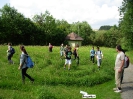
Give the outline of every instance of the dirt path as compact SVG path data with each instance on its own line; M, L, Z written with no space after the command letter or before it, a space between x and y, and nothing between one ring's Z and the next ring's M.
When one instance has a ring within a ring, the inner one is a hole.
M122 86L122 90L121 97L123 99L133 99L133 66L131 63L129 67L125 69L124 74L123 82Z

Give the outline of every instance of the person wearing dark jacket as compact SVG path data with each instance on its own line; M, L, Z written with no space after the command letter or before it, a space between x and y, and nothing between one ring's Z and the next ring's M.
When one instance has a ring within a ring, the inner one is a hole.
M71 62L71 56L72 54L71 47L69 46L67 51L66 51L64 55L66 59L65 60L64 69L66 69L66 65L68 64L68 70L70 70Z

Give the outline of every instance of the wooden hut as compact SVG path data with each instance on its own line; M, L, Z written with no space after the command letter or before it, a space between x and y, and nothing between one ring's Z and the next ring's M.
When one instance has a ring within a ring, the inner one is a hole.
M69 45L73 47L74 47L78 44L80 47L82 44L83 38L82 38L75 33L73 32L69 34L68 34L65 39L67 40Z

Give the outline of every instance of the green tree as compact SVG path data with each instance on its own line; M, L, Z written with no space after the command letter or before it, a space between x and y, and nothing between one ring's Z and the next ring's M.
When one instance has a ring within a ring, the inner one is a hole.
M28 44L34 44L34 39L35 35L34 37L35 32L37 32L36 30L36 26L34 24L29 18L25 18L22 14L17 12L17 11L14 7L10 7L10 6L6 4L1 10L0 8L0 14L1 12L0 18L1 22L0 29L1 27L0 32L1 34L0 35L4 35L2 37L3 40L1 40L2 42L0 43L8 42L12 42L14 44L19 44L21 43L30 45Z
M113 26L105 25L103 26L102 26L98 29L101 30L108 30Z
M122 5L123 6L120 6L119 10L121 18L120 19L119 25L122 33L123 33L123 39L120 41L122 41L122 45L126 48L131 49L133 48L133 1L131 0L123 0Z
M6 5L1 9L0 10L1 16L0 14L1 20L1 25L0 29L1 27L0 31L3 36L4 37L2 38L7 40L7 42L11 41L12 42L16 42L13 40L17 40L15 41L19 40L17 38L20 36L18 34L22 33L20 32L22 31L19 31L16 24L20 21L17 21L24 16L23 15L19 13L17 13L17 10L12 7L12 9L10 6ZM2 43L3 43L6 41L4 39L3 41Z
M45 39L45 43L47 46L49 42L53 44L54 43L53 39L55 36L56 27L55 20L52 15L49 15L51 14L47 11L46 10L44 14L41 13L40 15L36 15L33 17L33 21L37 24L42 28L44 32L45 38L42 39Z
M102 30L96 31L94 41L94 45L101 46L112 47L116 47L117 44L121 44L120 43L122 37L121 33L119 29L115 24L114 26L112 26L110 30Z
M67 44L67 41L66 43L65 38L70 32L70 25L67 21L63 20L59 21L61 20L56 20L56 26L57 24L56 33L56 38L54 38L58 45L62 43Z
M81 37L84 39L82 43L84 45L92 44L92 43L89 37L90 37L91 33L94 33L92 30L91 26L85 21L81 22L76 22L70 25L72 26L70 28L71 32L75 32L76 33Z

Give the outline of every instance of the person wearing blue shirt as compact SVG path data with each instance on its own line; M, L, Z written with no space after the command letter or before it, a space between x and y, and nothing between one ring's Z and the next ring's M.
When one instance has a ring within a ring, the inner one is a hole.
M90 60L94 63L95 54L94 45L90 51Z

